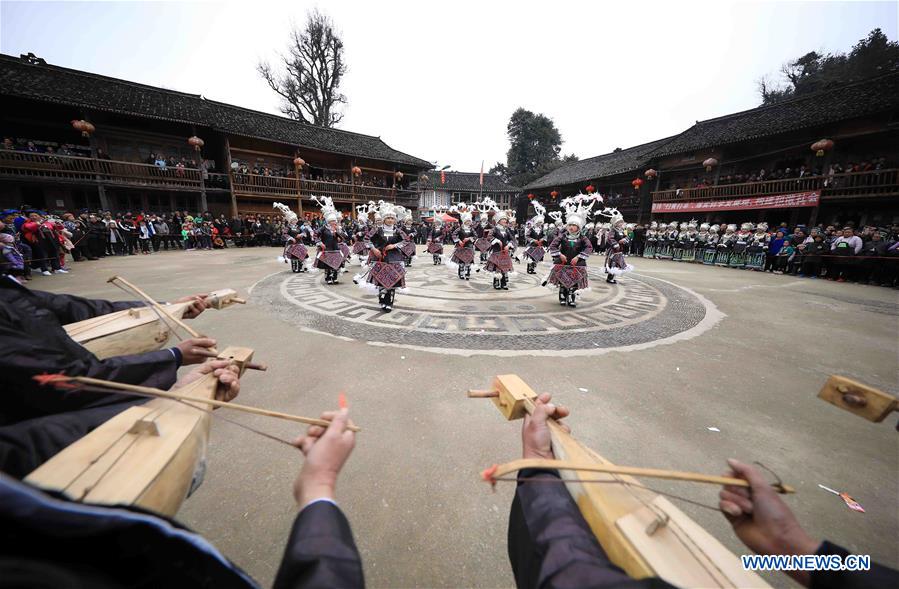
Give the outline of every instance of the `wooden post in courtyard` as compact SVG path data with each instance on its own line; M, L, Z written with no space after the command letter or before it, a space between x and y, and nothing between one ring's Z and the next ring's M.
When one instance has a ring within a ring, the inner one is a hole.
M229 192L231 203L231 216L235 218L238 214L238 210L236 198L234 191L234 184L233 171L231 166L232 162L231 158L230 143L226 134L224 143L225 153L225 164L228 176L229 184Z

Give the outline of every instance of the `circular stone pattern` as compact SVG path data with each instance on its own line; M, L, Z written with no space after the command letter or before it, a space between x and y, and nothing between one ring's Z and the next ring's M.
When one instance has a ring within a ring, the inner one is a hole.
M590 269L590 288L580 294L576 309L558 304L557 289L540 285L552 266L546 263L539 265L537 276L518 271L510 277L508 292L492 289L492 275L472 269L471 281L459 280L453 268L431 264L431 257L419 255L406 274L407 292L397 292L393 312L384 314L378 306L377 296L353 284L352 276L360 267L352 264L348 273L341 274L339 285L325 285L323 272L295 274L288 271L270 276L254 286L253 296L270 305L283 320L313 331L374 343L426 349L430 351L460 354L528 355L595 354L631 346L658 343L671 337L697 335L701 323L710 328L720 315L713 305L690 291L663 280L630 273L618 278L618 285L607 284L601 271ZM602 258L596 257L590 260L596 265ZM713 321L705 321L711 312Z

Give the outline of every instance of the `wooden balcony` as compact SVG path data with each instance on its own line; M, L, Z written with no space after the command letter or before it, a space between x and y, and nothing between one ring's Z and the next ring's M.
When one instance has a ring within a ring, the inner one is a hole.
M0 155L0 178L39 181L54 183L95 184L114 185L173 190L201 191L201 171L193 168L160 168L154 165L61 155L1 150Z
M282 177L235 173L231 175L233 191L236 196L251 197L295 199L301 196L307 199L313 195L331 197L335 203L359 203L382 200L408 207L418 207L419 192L410 190L356 185L341 183Z
M848 173L829 176L814 176L738 184L721 185L699 188L667 190L652 192L653 202L686 202L779 195L803 192L820 191L822 200L839 200L848 199L886 197L899 195L899 169L887 169L873 171Z

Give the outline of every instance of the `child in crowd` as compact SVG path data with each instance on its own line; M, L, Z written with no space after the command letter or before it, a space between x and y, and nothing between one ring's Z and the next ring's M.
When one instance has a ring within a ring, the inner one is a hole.
M150 236L149 229L145 220L141 219L139 223L139 234L138 236L141 252L146 255L150 253L149 248Z
M785 240L777 255L776 266L774 273L783 274L789 271L795 256L796 250L789 240Z

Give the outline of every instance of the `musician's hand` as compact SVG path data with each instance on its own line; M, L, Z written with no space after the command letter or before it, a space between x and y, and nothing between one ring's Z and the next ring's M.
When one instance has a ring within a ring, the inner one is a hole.
M348 417L348 410L344 408L339 411L330 411L322 414L321 419L331 422L327 429L313 424L307 430L307 434L296 439L293 443L304 453L305 461L294 483L294 497L301 508L314 500L322 498L333 499L338 476L344 464L353 450L355 439L354 432L347 429L347 425L352 423Z
M204 376L212 373L219 381L215 394L215 400L229 402L238 396L240 388L238 367L229 360L212 359L199 365L183 376L172 387L176 389L183 387L198 380Z
M203 293L201 294L191 295L183 297L174 301L176 303L181 303L192 302L186 310L182 318L192 319L201 314L207 307L205 300L209 293Z
M535 408L532 414L525 416L522 431L523 458L534 458L553 459L554 455L552 451L550 430L547 425L547 419L552 418L558 420L568 416L570 412L565 406L551 404L551 393L541 393L535 401ZM568 426L559 422L565 431L570 432Z
M728 486L724 486L719 495L719 507L733 527L735 534L749 548L758 554L767 555L778 554L791 555L814 554L821 543L812 538L803 530L795 516L758 469L729 458L728 463L732 470L726 476L742 478L750 482L751 488ZM790 574L800 583L808 585L808 572L795 571L802 574Z
M181 351L182 357L182 365L198 364L206 361L209 357L209 349L215 347L216 343L215 339L199 337L201 338L191 338L178 343L176 347Z
M561 263L562 264L566 264L568 261L566 256L562 254L559 254L559 260Z

